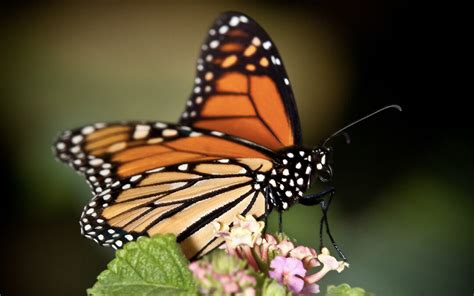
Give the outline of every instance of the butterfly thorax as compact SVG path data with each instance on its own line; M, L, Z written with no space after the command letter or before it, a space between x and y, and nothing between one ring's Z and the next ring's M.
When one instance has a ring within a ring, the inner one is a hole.
M279 156L276 160L276 164L269 177L267 196L271 205L281 211L287 209L301 198L311 183L311 176L315 169L313 150L300 147L292 147L280 151Z

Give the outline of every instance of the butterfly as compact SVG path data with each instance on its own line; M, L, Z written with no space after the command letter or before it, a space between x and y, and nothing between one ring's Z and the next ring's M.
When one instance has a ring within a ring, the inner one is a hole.
M252 215L263 220L274 209L281 213L296 203L320 204L323 196L333 191L308 196L304 194L314 180L327 181L332 178L331 149L324 145L314 148L303 147L299 117L290 83L277 48L266 32L251 18L241 13L229 12L219 16L209 30L197 63L197 72L192 93L177 124L145 121L109 123L96 123L62 133L53 145L57 158L83 175L93 190L93 197L84 209L80 221L82 234L103 246L118 248L141 236L151 236L162 233L174 233L188 259L200 257L221 244L222 240L213 236L213 221L230 224L236 215Z

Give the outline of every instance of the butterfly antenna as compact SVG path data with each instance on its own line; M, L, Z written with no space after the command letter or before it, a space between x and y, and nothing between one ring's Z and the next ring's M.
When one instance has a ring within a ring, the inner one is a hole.
M350 139L348 134L344 131L351 127L375 115L379 113L388 109L395 109L401 112L402 110L401 106L393 104L394 105L389 105L379 109L357 120L338 130L332 134L323 142L322 146L325 146L327 142L333 138L334 137L342 133L345 137L346 141L346 143L350 144Z

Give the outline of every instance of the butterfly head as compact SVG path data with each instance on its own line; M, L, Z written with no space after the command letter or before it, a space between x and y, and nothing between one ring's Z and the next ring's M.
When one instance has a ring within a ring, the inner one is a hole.
M313 160L315 170L314 175L322 182L328 182L332 180L333 172L331 164L332 164L332 148L328 147L321 146L316 148L312 151L314 162Z

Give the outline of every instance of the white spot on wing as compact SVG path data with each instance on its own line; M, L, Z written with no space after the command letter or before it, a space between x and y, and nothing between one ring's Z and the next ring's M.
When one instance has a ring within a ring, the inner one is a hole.
M240 16L239 18L241 22L246 23L248 22L248 18L245 16Z
M220 34L224 34L228 31L229 27L225 25L224 25L219 28L219 32Z
M71 148L70 151L75 154L79 153L80 152L80 148L79 146L75 146Z
M156 124L155 122L155 127L162 129L160 128L166 128L167 126L167 124L159 122L157 122Z
M219 42L218 40L214 40L210 42L209 46L212 48L217 48L219 46Z
M134 182L138 180L143 176L141 175L134 175L136 176L132 176L130 179L131 182Z
M103 170L102 170L98 173L103 176L108 176L110 174L110 170L109 169L105 169Z
M94 166L98 166L102 164L103 162L103 160L99 158L96 158L89 161L90 166L91 165Z
M93 130L95 130L93 126L87 126L85 127L81 130L82 134L87 135L93 132L95 131Z
M252 40L252 44L258 47L259 46L261 45L261 42L259 38L258 37L254 37Z
M163 168L165 167L161 167L159 168L158 168L146 171L148 173L154 173L159 172L165 169Z
M211 134L217 136L223 136L224 134L224 133L216 131L212 131Z
M178 134L177 130L171 129L166 129L162 131L162 135L165 137L177 136L176 135Z
M135 128L135 130L133 136L134 139L140 139L144 138L148 135L150 128L150 126L148 125L137 125Z
M83 136L81 135L77 135L75 136L71 139L71 140L73 144L77 144L81 142L83 140Z
M238 17L237 16L233 16L229 22L229 25L234 27L238 25L240 21Z
M178 170L182 171L186 171L188 168L188 164L183 164L179 166L178 165Z

